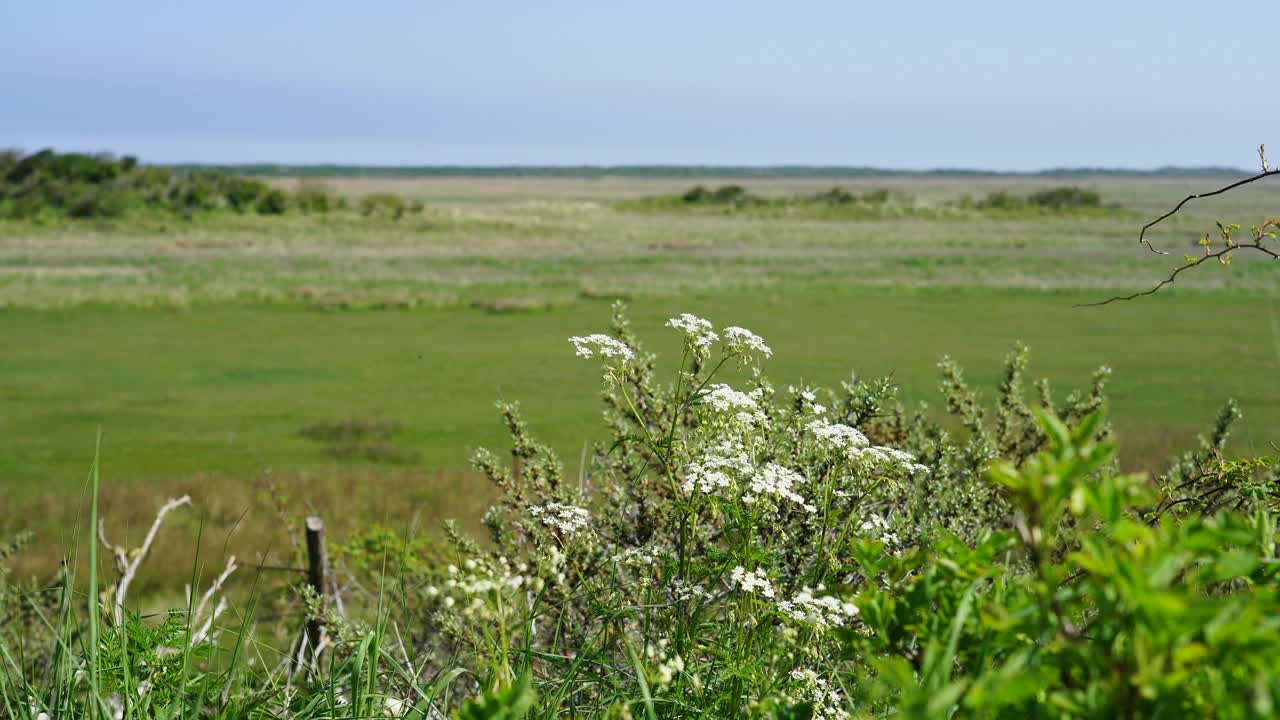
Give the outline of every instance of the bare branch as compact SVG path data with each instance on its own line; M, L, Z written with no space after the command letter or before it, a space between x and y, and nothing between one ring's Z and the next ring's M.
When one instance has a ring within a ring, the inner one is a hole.
M1251 229L1253 236L1251 243L1241 244L1232 240L1232 232L1239 229L1239 225L1225 225L1220 219L1217 224L1221 235L1223 248L1215 252L1210 250L1210 237L1207 233L1201 243L1205 248L1205 254L1201 257L1193 259L1188 256L1184 264L1175 268L1170 275L1150 289L1122 296L1114 296L1103 301L1091 303L1079 303L1074 307L1097 307L1120 301L1127 301L1154 294L1167 285L1172 284L1182 272L1198 266L1211 259L1216 259L1225 264L1229 263L1230 257L1236 250L1249 249L1260 252L1274 259L1280 259L1280 255L1263 245L1264 240L1276 238L1276 229L1280 229L1280 219L1273 218ZM1221 194L1264 178L1280 174L1280 169L1271 169L1266 158L1265 145L1260 145L1258 151L1262 172L1210 192L1189 195L1169 211L1143 226L1140 232L1139 242L1155 253L1166 256L1170 253L1157 249L1145 235L1150 228L1179 212L1189 201Z
M228 559L224 570L213 582L203 596L193 612L193 622L201 616L214 595L220 591L229 577L237 568L235 556L231 555ZM215 611L215 618L218 613Z
M1147 246L1153 253L1168 256L1169 252L1156 249L1146 237L1147 230L1177 213L1191 200L1215 196L1254 182L1264 178L1280 174L1280 169L1272 170L1266 169L1265 159L1263 172L1210 192L1189 195L1180 202L1171 210L1143 226L1140 232L1139 242Z
M1178 275L1184 271L1195 267L1211 259L1220 259L1240 249L1252 249L1263 253L1274 259L1280 259L1280 255L1258 243L1235 245L1228 246L1216 252L1209 253L1174 269L1170 276L1166 278L1150 289L1125 296L1115 296L1103 301L1091 303L1079 303L1073 307L1094 307L1103 306L1113 302L1131 300L1156 293L1165 286L1174 282Z
M113 545L107 541L103 524L99 523L98 533L99 539L114 555L121 576L115 587L113 602L113 617L117 626L122 624L125 604L129 587L142 563L145 559L167 514L177 508L192 503L189 494L179 498L171 499L160 508L141 546L131 552L121 546Z

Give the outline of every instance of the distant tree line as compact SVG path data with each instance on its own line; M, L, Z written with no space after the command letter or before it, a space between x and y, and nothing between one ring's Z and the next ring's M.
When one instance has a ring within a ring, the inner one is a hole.
M199 214L220 211L271 216L293 212L324 213L348 207L346 200L326 184L312 180L300 182L291 192L260 180L213 168L187 169L142 164L133 156L118 157L106 154L61 153L47 149L27 154L16 151L0 151L0 219L79 218L112 218L141 213L171 214L189 218ZM408 212L421 212L422 205L391 194L382 193L363 196L354 207L363 215L398 219Z
M1113 168L1056 168L1032 172L1002 172L956 168L942 168L927 170L902 170L864 166L814 166L798 165L750 166L680 165L480 166L445 165L401 166L319 164L286 165L280 164L204 165L174 165L175 170L186 172L214 169L241 176L279 177L549 177L593 178L600 177L745 178L977 177L1072 177L1095 176L1134 177L1193 177L1242 175L1246 171L1228 167L1165 167L1152 170Z

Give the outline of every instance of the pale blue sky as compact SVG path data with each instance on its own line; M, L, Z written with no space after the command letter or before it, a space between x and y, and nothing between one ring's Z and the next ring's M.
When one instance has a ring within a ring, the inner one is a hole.
M1236 2L1131 1L1013 2L555 2L284 2L230 0L214 3L5 0L0 12L0 146L126 151L154 161L255 161L396 164L848 164L908 168L959 167L1026 170L1057 166L1251 165L1256 144L1270 140L1280 152L1279 0Z

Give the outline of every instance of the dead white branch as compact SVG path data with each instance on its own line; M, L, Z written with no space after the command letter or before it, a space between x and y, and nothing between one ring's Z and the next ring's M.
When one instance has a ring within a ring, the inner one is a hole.
M104 522L99 520L98 535L103 545L113 554L120 577L114 590L113 605L113 617L117 626L122 625L125 604L129 588L141 564L147 556L158 532L167 514L177 508L192 503L189 494L178 498L169 500L159 510L141 546L131 551L121 546L112 544L106 539Z

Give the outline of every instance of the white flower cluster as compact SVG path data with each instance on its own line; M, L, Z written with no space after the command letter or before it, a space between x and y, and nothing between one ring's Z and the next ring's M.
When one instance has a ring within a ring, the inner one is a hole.
M629 567L648 567L653 565L659 560L669 555L669 551L656 547L647 548L627 548L611 556L612 561L621 565Z
M764 391L760 389L747 393L735 390L726 384L721 383L713 385L700 396L700 404L719 415L744 426L756 426L764 423L766 418L759 405L759 399L764 396Z
M709 352L711 345L718 341L719 337L714 331L711 322L689 313L683 313L667 321L666 325L684 332L688 348L696 354L705 357Z
M674 577L669 581L668 592L673 601L679 602L692 599L695 600L705 600L709 598L710 594L703 585L696 583L691 583L679 577Z
M606 358L618 358L626 362L634 358L634 353L628 346L614 338L603 334L594 334L586 336L573 336L568 339L575 347L576 353L579 357L590 358L596 355Z
M731 353L746 353L753 352L758 353L766 358L771 357L773 351L761 338L750 331L740 327L732 326L724 329L726 348Z
M928 473L929 469L925 466L917 463L914 455L895 448L871 445L870 441L857 429L843 424L829 423L823 420L813 420L806 425L806 429L817 439L820 446L840 453L850 460L863 462L878 466L896 465L911 473Z
M833 596L815 596L813 589L805 587L791 599L779 601L777 607L781 613L797 621L804 622L822 628L843 626L849 620L857 616L859 610L853 603L840 600ZM825 588L820 585L816 592L822 592Z
M764 597L772 599L775 595L775 590L763 571L755 570L748 572L741 566L737 566L731 571L730 578L732 583L737 585L743 592L752 593L758 593Z
M814 414L820 415L826 412L827 408L817 402L817 397L811 390L805 390L799 394L804 403L805 409Z
M878 535L880 540L888 546L894 546L900 543L900 539L898 535L892 531L887 521L882 517L878 515L871 515L869 518L860 524L859 529L862 533L869 534Z
M542 506L531 506L528 511L536 518L540 518L544 525L562 534L571 536L589 527L590 521L590 514L585 508L553 502Z
M721 383L712 385L702 396L701 401L715 410L722 413L729 413L743 411L758 411L758 402L749 394L734 390L726 384Z
M720 489L731 488L736 485L732 475L747 476L755 470L745 451L737 453L721 456L708 456L701 461L688 464L685 469L685 480L681 488L687 494L692 494L695 488L705 494L710 494Z
M545 584L541 578L527 574L528 566L521 563L512 568L504 556L495 562L478 562L473 559L466 560L461 569L454 565L447 566L448 575L441 588L429 585L425 590L428 597L443 596L440 602L447 610L458 606L462 615L467 617L478 616L485 618L495 617L498 607L510 612L513 604L509 600L499 601L497 596L515 596L524 594L524 588L537 592Z
M662 690L668 689L678 673L683 672L685 667L683 659L677 654L667 658L658 665L656 677L658 687Z
M828 423L823 420L815 420L808 423L806 427L823 446L833 450L845 451L869 446L870 442L860 431L853 427L837 423Z
M742 491L741 500L748 504L755 504L763 498L786 500L800 505L810 512L816 512L816 508L793 488L805 482L804 476L790 469L774 463L767 463L759 469L754 466L745 451L739 450L721 455L713 455L686 465L681 490L691 496L695 490L707 495L722 494L724 490Z
M762 495L783 498L801 505L810 512L816 512L817 508L806 502L804 498L792 489L796 485L804 482L803 476L785 467L772 463L767 463L759 471L752 474L748 486L750 493L743 495L743 501L750 504L756 502Z
M824 720L847 720L851 715L843 709L844 698L827 680L818 676L816 672L808 669L802 670L797 669L790 672L790 677L798 685L799 695L789 698L796 702L809 702L813 705L812 718Z

